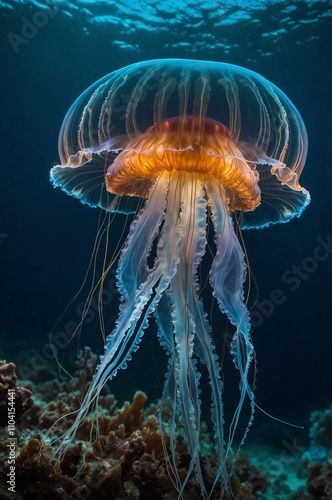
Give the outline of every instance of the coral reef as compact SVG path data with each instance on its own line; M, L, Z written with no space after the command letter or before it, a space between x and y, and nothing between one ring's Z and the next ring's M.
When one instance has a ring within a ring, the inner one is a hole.
M77 363L77 373L68 382L51 379L39 384L25 383L26 388L17 387L14 363L0 362L0 420L3 426L8 424L7 399L8 389L15 389L16 421L17 427L15 448L11 456L15 465L15 489L8 491L8 473L10 453L8 434L5 428L1 433L0 454L4 457L0 463L0 498L18 500L43 499L47 497L57 500L78 499L107 500L141 499L168 500L177 499L177 494L170 477L164 454L164 446L168 447L168 441L162 442L157 418L158 404L147 405L147 396L141 391L136 392L131 403L126 402L121 409L106 385L100 396L98 417L89 414L79 429L75 441L63 454L61 461L54 459L55 450L64 433L72 424L83 395L88 388L98 360L97 356L87 347L80 354ZM285 500L330 500L332 496L332 407L322 411L313 412L310 418L311 425L309 433L310 445L303 455L291 456L293 466L285 469L283 474L267 475L262 469L258 460L254 466L246 453L240 452L235 463L231 480L231 486L234 497L238 500ZM215 462L211 434L203 424L202 429L202 469L207 489L211 489L215 475ZM184 438L179 431L176 447L176 458L179 477L184 479L190 462ZM196 499L202 497L194 473L186 485L183 500ZM220 485L217 485L210 499L228 500L227 495L221 495Z
M63 433L72 424L74 416L69 414L54 425L58 418L79 408L82 393L87 389L98 358L86 347L80 354L76 376L68 382L53 380L32 386L36 404L23 417L18 434L15 455L15 491L8 492L8 450L5 430L0 446L4 459L0 466L0 497L18 500L51 498L56 500L77 499L106 499L110 500L139 499L177 499L177 494L169 476L164 454L162 441L158 428L156 403L146 407L147 397L141 390L135 393L132 403L126 403L119 410L116 399L105 388L99 400L99 413L97 421L88 415L78 432L76 440L64 454L61 461L54 460L54 451ZM261 469L252 465L246 454L240 453L234 468L231 484L234 494L238 500L254 500L258 492L266 490L268 478ZM203 427L202 437L206 451L202 464L207 486L211 488L214 478L214 461L210 433ZM178 435L176 451L179 475L185 477L190 458L183 437ZM193 473L183 494L185 499L200 499L200 491ZM214 492L211 499L221 499L220 485ZM95 438L91 444L91 427L96 426ZM11 383L17 383L13 378Z
M309 478L308 483L308 488L310 495L310 500L331 500L332 496L332 463L313 463L308 465L308 474Z
M322 446L328 448L332 447L332 408L328 408L323 411L313 411L310 417L311 427L309 433L310 440L312 445L318 446Z
M308 491L310 495L310 500L330 500L332 497L332 406L322 411L313 411L310 417L311 426L309 432L310 446L303 455L303 465L306 467L308 476Z
M267 495L262 495L260 500L332 500L332 406L322 411L317 410L311 413L310 418L309 441L307 449L300 445L294 440L291 447L289 457L280 455L279 465L284 465L280 469L279 473L275 474L270 470L270 486L267 491Z
M15 372L15 367L14 363L8 363L4 360L0 360L0 427L4 427L8 425L9 393L12 393L13 402L11 406L12 406L16 424L20 422L25 411L27 411L33 405L32 392L28 389L22 387L16 386L17 378Z

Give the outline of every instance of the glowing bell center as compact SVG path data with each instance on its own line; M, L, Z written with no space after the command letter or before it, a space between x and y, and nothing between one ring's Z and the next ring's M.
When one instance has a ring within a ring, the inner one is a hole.
M106 185L109 192L120 195L135 196L147 198L149 189L157 180L159 176L167 171L173 177L175 173L184 172L198 176L203 184L208 180L213 180L222 186L227 193L230 200L230 211L239 210L252 210L260 204L260 190L258 186L259 175L255 169L247 163L243 155L231 137L231 132L225 125L211 118L202 119L192 116L186 118L174 117L150 127L141 135L131 140L109 168L106 175Z

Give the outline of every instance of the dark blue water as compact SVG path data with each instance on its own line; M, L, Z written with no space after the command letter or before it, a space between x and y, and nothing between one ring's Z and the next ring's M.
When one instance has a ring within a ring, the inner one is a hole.
M141 60L172 57L215 60L237 64L258 72L282 89L298 108L306 124L309 137L309 153L301 182L311 192L312 202L301 217L286 224L244 234L253 274L257 284L258 294L253 290L251 301L253 307L253 337L258 361L257 402L269 413L293 422L305 424L311 411L326 407L331 401L332 371L332 204L331 122L332 15L330 2L229 1L158 2L127 2L42 2L1 2L1 123L0 268L1 290L0 356L17 364L19 377L36 380L47 367L56 368L54 357L48 346L48 334L81 284L91 255L99 213L53 188L49 181L49 169L58 162L57 138L64 115L77 96L97 79L116 69ZM151 330L121 382L119 399L130 397L138 387L150 391L152 398L159 397L164 375L157 370L160 354L156 348L157 342ZM91 314L84 330L81 342L101 351L102 343L96 314ZM73 304L54 330L61 332L70 321L78 323L84 292ZM107 304L109 329L117 313L117 297L111 282L111 298ZM78 348L75 341L71 348L60 351L59 357L70 366ZM277 304L272 301L275 289L280 291L282 300ZM257 415L258 422L266 422L267 417ZM121 231L123 222L119 220L117 228Z

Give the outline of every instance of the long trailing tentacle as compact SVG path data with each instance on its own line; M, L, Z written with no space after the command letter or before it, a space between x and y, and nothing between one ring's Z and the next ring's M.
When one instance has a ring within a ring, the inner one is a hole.
M166 455L166 459L173 482L179 493L179 499L183 496L184 489L192 471L194 470L204 499L210 498L216 483L208 494L204 484L200 461L200 405L199 374L197 368L197 359L206 365L210 379L212 406L211 416L214 427L214 437L216 445L218 478L222 475L224 488L228 488L228 478L225 463L223 420L222 385L217 355L214 350L210 327L199 296L199 288L197 270L205 252L206 242L206 201L205 192L199 180L186 179L186 182L179 182L177 187L181 201L180 226L183 230L183 236L180 243L180 260L177 272L170 282L169 288L158 305L156 313L159 329L159 336L161 344L167 351L170 356L169 366L162 399L161 414L162 426L167 428L170 438L170 458ZM181 481L177 471L175 443L176 431L176 417L178 413L191 459L185 479ZM172 313L173 325L170 318Z
M175 374L177 390L177 399L176 404L188 450L191 458L186 477L182 482L178 497L182 495L187 482L194 469L203 497L208 498L202 475L200 460L200 413L199 380L200 376L196 365L197 361L194 356L195 320L193 308L195 297L195 278L197 267L205 251L206 235L206 202L203 197L203 191L199 181L194 178L183 175L178 178L177 190L181 199L180 226L184 232L180 244L180 261L177 272L170 282L168 293L170 300L172 314L175 345L174 353L175 359Z
M210 280L212 286L220 308L229 318L231 322L236 328L231 345L231 352L233 356L235 365L240 374L240 399L232 420L229 431L227 453L230 451L246 395L250 397L251 413L245 433L241 441L240 446L242 445L252 423L255 407L254 394L248 380L248 374L254 351L250 335L250 328L249 313L244 301L243 283L246 275L246 266L243 251L234 231L231 219L227 211L227 199L222 187L211 183L207 183L208 202L211 208L212 221L215 229L216 255L211 267Z
M165 350L168 356L168 368L166 374L164 387L159 409L159 423L161 439L167 472L176 490L179 491L181 487L181 482L176 464L176 452L175 448L176 438L176 402L177 398L176 393L177 389L175 371L175 354L172 317L169 298L165 290L156 308L155 315L158 327L157 333L159 338L160 344ZM170 455L169 453L166 434L169 438Z

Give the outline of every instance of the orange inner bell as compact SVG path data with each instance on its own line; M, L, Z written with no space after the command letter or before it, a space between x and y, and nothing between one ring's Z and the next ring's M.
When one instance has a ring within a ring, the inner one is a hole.
M260 190L258 185L259 175L255 168L248 164L236 144L232 139L230 130L224 125L210 118L201 119L197 117L190 116L185 118L177 117L164 120L161 124L153 125L138 137L131 140L108 169L106 176L106 187L109 192L120 195L137 196L147 198L149 189L156 181L160 175L166 171L170 172L170 178L177 173L184 172L198 176L203 184L208 180L213 180L223 187L229 200L229 211L242 210L246 211L255 209L260 204Z

